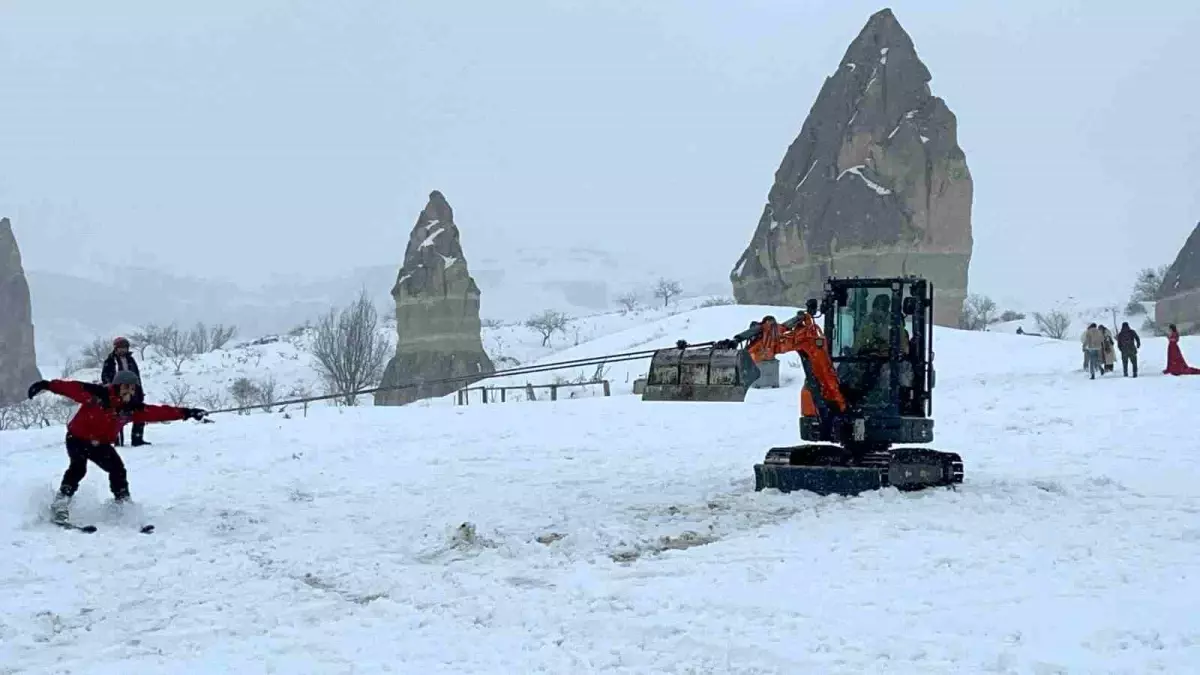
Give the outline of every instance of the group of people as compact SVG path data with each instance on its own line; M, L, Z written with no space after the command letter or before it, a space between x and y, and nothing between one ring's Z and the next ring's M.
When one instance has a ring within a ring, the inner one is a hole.
M29 387L27 394L30 400L45 390L80 403L80 408L68 423L65 442L69 465L62 477L58 493L51 507L52 519L59 523L66 523L69 517L69 504L86 473L89 460L106 473L115 502L119 504L131 499L125 464L114 446L120 446L125 424L133 423L131 444L135 446L148 445L144 438L144 428L147 423L192 419L201 421L207 413L203 409L145 404L140 372L131 352L129 340L119 336L113 343L113 350L103 364L100 384L64 379L40 380Z
M1141 346L1141 339L1137 332L1131 328L1127 322L1123 322L1115 337L1104 324L1091 323L1080 337L1083 354L1083 369L1094 379L1098 371L1101 375L1114 371L1117 353L1120 354L1124 376L1130 376L1130 366L1132 366L1132 377L1138 377L1138 352ZM1180 336L1176 324L1169 324L1168 331L1167 366L1163 372L1172 375L1200 374L1200 369L1189 366L1183 356L1179 343Z

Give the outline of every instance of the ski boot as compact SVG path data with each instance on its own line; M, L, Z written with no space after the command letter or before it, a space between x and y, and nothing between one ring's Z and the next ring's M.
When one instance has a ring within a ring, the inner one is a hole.
M60 492L56 497L50 506L51 518L52 522L59 524L65 524L69 522L69 508L71 496L64 494Z

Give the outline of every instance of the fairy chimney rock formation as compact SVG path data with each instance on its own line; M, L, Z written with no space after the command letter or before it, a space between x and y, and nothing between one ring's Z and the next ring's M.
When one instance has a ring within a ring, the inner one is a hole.
M752 240L730 273L736 300L744 304L803 306L808 298L819 297L826 277L919 275L929 279L935 288L934 320L938 325L957 326L967 291L968 270L973 244L971 221L973 185L964 154L956 140L956 119L943 100L930 94L930 73L917 56L912 41L888 8L874 14L848 48L836 72L827 78L800 132L784 156Z
M480 376L493 372L495 368L481 345L480 290L469 273L451 207L440 192L433 191L411 234L403 263L392 291L395 300L398 337L396 354L388 363L381 383L383 387L455 377ZM455 382L424 384L419 387L378 392L375 396L375 405L402 405L421 399L446 395L470 383L473 379Z
M1181 333L1186 334L1196 333L1200 327L1200 223L1198 223L1174 261L1164 276L1155 305L1155 322L1164 329L1171 323L1175 324Z
M24 271L20 253L9 218L2 218L0 222L0 405L7 405L24 399L29 385L42 378L36 363L30 292Z

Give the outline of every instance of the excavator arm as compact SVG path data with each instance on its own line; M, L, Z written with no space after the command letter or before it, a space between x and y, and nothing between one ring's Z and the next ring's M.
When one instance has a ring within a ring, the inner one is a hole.
M798 352L804 364L808 381L816 385L814 392L831 411L838 414L846 413L848 407L832 360L826 348L826 338L810 312L799 312L797 316L781 324L772 317L766 317L730 340L723 341L726 346L734 347L746 341L745 349L756 364L782 354Z

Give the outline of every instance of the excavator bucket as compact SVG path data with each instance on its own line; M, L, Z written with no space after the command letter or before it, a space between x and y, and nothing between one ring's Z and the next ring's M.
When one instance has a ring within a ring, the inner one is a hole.
M759 370L748 353L741 349L712 346L694 347L678 347L659 350L653 354L645 387L642 397L642 401L675 401L742 402L751 384L758 378Z

